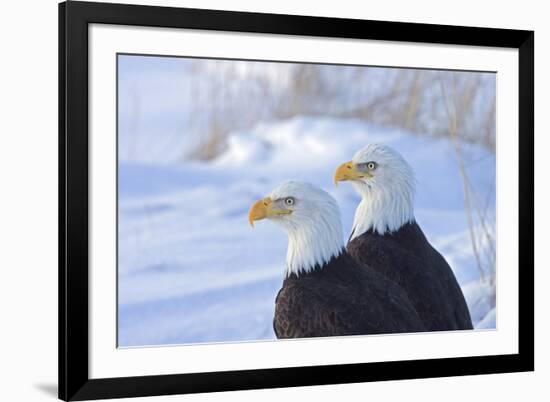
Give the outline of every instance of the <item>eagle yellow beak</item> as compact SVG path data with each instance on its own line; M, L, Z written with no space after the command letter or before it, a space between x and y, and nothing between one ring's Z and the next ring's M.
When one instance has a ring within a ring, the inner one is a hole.
M351 161L343 163L336 169L334 176L334 182L337 187L339 181L356 180L369 176L368 173L365 173L358 171L356 165Z
M251 207L249 211L248 219L251 226L254 227L254 221L261 220L272 216L290 214L292 211L286 209L282 209L274 208L272 199L269 197L267 197L262 199L255 202Z

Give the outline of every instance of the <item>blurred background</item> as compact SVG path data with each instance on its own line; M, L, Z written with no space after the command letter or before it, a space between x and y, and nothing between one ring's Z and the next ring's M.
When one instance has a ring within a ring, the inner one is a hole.
M246 219L249 205L288 178L311 182L330 192L340 204L346 239L360 198L346 182L335 189L331 177L336 167L370 142L384 142L402 153L414 169L417 181L416 218L431 243L446 257L463 289L476 328L496 328L495 212L496 74L490 73L392 68L118 55L119 252L118 277L118 346L132 346L274 339L272 324L275 296L282 283L286 248L286 234L265 220L251 229Z

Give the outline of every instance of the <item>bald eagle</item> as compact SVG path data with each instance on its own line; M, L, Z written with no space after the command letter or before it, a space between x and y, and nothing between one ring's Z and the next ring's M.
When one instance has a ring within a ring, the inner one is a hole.
M335 200L327 193L307 183L287 182L274 189L270 195L254 203L249 212L249 222L253 227L254 221L266 218L281 226L287 232L288 238L285 278L276 298L273 325L277 338L294 338L410 332L419 332L425 330L417 313L400 287L368 267L362 268L345 252L339 208Z
M414 203L415 181L412 169L399 153L387 146L379 144L371 144L357 152L351 161L344 163L337 168L334 177L335 184L349 180L362 199L356 210L351 235L346 249L358 263L365 264L401 286L406 292L427 329L433 331L472 329L471 317L462 292L450 267L444 258L428 241L414 218Z

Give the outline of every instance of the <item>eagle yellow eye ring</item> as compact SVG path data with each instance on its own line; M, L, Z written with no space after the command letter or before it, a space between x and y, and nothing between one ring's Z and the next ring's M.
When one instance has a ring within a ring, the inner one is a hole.
M291 197L287 197L285 200L285 204L289 206L295 205L294 204L295 202L293 198Z

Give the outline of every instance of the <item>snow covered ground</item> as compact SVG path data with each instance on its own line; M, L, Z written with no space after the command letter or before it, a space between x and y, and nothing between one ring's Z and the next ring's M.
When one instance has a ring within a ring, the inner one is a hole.
M247 132L236 132L230 136L228 150L212 161L167 165L119 162L119 346L128 346L257 340L274 338L272 323L275 296L282 282L287 236L277 227L266 221L259 222L253 230L247 222L247 211L253 201L267 194L278 184L289 179L308 181L328 190L339 201L345 232L349 233L358 197L348 183L342 183L336 189L332 182L332 174L337 165L351 158L355 151L371 142L384 142L401 152L415 170L417 182L416 218L431 242L445 257L452 267L464 291L476 328L495 328L494 294L491 286L480 281L470 241L463 201L463 189L453 148L449 140L415 136L402 131L369 125L359 120L301 117L275 123L262 123ZM495 212L495 155L478 146L463 145L464 157L473 188L485 201L489 215Z

